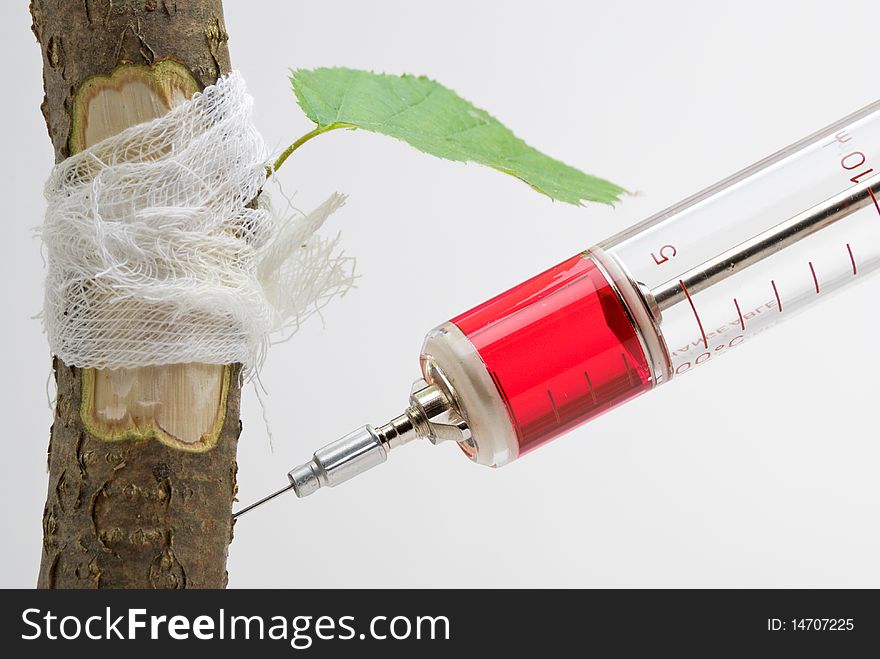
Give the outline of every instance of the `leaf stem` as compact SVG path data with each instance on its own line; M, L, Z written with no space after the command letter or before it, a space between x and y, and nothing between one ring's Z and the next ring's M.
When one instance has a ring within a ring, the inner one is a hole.
M283 151L269 169L269 175L277 171L290 155L309 140L323 133L333 130L343 128L356 128L351 124L341 122L337 122L323 126L319 126L299 138Z

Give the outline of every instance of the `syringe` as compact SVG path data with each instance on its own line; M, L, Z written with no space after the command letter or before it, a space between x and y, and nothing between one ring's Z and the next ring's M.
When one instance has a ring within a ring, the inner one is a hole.
M422 376L413 386L407 411L377 429L367 425L316 451L312 459L288 472L289 486L238 512L237 516L290 489L300 497L344 482L385 461L389 452L416 438L456 442L473 462L500 467L563 433L730 350L794 312L877 269L880 258L880 101L867 107L433 329L425 338L420 359Z

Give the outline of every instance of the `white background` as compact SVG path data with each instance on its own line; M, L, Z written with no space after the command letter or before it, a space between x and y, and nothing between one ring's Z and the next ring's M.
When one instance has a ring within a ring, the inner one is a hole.
M239 478L243 504L285 484L287 468L306 459L315 448L367 422L381 424L404 408L424 332L455 314L877 98L876 48L880 9L876 2L472 2L227 2L226 17L233 63L243 72L256 99L256 121L269 143L279 149L310 128L287 85L287 67L337 65L430 75L487 109L537 148L640 193L616 208L563 206L494 171L436 160L381 136L343 131L321 136L287 162L280 178L299 206L311 209L335 189L350 194L349 204L330 221L327 232L343 231L346 251L358 257L359 286L288 343L274 348L262 376L275 443L272 453L252 388L245 390ZM415 445L392 455L389 463L343 487L300 500L291 495L240 520L229 555L231 587L430 586L880 586L880 454L876 430L878 280L849 289L734 353L621 408L509 466L495 471L469 464L454 446ZM42 185L53 159L41 114L41 61L24 2L0 3L3 151L0 197L5 205L0 279L3 283L2 498L4 519L0 585L29 587L36 583L46 485L45 456L51 417L44 394L50 358L36 315L41 305L42 261L32 230L43 214Z

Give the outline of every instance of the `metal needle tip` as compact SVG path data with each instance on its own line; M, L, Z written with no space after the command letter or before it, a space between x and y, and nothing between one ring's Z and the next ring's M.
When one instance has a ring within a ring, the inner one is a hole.
M247 512L257 507L294 488L294 484L292 483L285 487L259 500L232 514L232 518L235 519Z

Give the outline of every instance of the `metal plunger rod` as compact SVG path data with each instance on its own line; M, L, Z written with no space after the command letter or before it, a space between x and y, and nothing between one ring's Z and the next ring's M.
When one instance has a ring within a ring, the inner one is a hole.
M651 290L651 294L659 308L663 310L681 301L685 296L685 288L693 295L761 260L770 256L869 205L876 204L880 194L880 174L871 177L862 183L844 191L736 246L714 258Z

